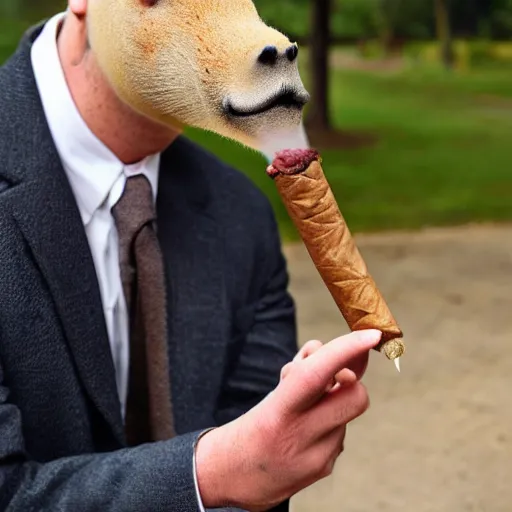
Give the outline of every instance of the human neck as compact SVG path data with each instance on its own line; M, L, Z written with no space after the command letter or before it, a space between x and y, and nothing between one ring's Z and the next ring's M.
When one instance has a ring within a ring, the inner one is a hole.
M180 133L178 129L170 128L155 122L137 113L121 101L107 82L97 63L92 51L88 50L85 29L85 22L79 19L71 13L68 13L61 29L58 40L58 51L68 87L79 113L91 131L125 164L135 163L148 156L162 151L170 145Z

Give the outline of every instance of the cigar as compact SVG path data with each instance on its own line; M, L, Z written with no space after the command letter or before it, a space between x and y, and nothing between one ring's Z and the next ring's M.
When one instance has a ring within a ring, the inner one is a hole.
M382 332L381 342L375 349L386 355L388 359L394 360L399 370L398 359L404 352L403 334L372 277L356 245L323 171L319 154L315 149L306 150L287 150L277 153L273 162L267 169L267 173L274 181L285 206L303 241L320 275L351 330L377 329Z

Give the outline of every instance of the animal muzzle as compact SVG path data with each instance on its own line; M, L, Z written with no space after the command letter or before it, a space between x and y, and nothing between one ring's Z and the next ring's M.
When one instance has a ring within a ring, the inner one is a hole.
M224 111L229 117L240 118L246 118L260 115L268 113L280 107L287 109L301 111L310 99L310 97L306 90L302 87L283 85L280 89L275 92L263 97L261 100L257 99L253 100L247 97L229 97L224 100Z

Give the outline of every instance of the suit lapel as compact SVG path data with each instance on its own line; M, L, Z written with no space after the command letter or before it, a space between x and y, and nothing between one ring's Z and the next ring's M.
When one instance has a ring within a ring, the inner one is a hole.
M205 163L190 142L180 137L162 156L158 202L158 232L165 261L168 284L169 351L174 413L178 433L215 425L214 413L217 398L222 380L222 368L228 329L225 298L225 285L223 268L223 248L219 234L219 226L211 214L209 202L207 170L203 168Z
M17 194L13 213L51 293L74 362L86 392L110 426L118 441L123 443L124 437L114 370L102 308L101 298L93 261L77 205L56 151L45 119L30 64L30 41L25 40L17 53L0 75L1 90L13 91L11 96L3 94L0 98L0 110L5 116L0 129L0 157L5 163L5 177L16 184L12 192Z

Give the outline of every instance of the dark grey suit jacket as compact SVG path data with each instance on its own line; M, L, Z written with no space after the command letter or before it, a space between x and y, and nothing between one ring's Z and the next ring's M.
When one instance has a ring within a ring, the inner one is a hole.
M75 199L59 160L44 115L31 68L30 47L40 27L27 35L16 53L0 71L0 511L147 512L158 511L197 512L192 469L193 448L199 432L238 417L262 399L278 382L280 369L296 352L295 308L287 290L287 273L273 214L268 202L250 181L183 137L163 153L157 204L160 242L165 258L168 299L170 369L177 439L130 449L126 448L111 356L94 265Z

